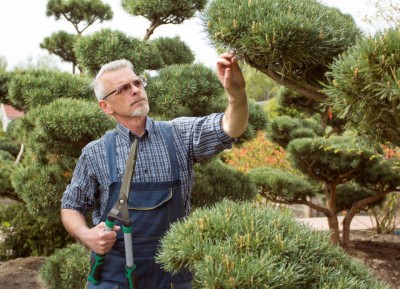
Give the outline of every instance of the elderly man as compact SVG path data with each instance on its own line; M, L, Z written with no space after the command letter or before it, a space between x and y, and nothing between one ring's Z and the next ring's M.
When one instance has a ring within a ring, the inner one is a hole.
M135 170L129 195L129 217L132 223L132 240L138 289L191 288L191 274L185 271L175 275L165 272L154 261L160 239L172 223L187 215L190 209L190 196L194 178L193 167L195 163L210 157L230 147L234 140L245 132L249 116L244 80L234 52L220 54L217 63L217 75L226 92L228 103L225 113L216 113L203 117L180 117L167 122L158 122L148 117L149 105L145 89L146 81L135 74L132 64L126 60L117 60L103 65L92 84L100 107L105 114L113 116L118 122L116 129L102 138L88 144L83 150L76 167L71 181L63 195L61 215L63 223L68 232L92 250L92 259L95 253L101 255L107 254L101 273L101 282L97 285L88 282L87 288L128 288L124 279L125 253L121 231L118 222L110 231L106 229L105 222L107 215L117 199L129 152L133 140L138 139L139 145ZM88 226L85 216L89 209L93 211L93 227Z

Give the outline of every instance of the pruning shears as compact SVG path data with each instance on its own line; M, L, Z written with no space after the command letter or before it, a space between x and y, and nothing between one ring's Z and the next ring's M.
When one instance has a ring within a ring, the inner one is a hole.
M117 202L115 204L107 216L105 230L110 231L113 229L115 220L122 221L122 228L124 236L125 254L126 259L125 274L129 289L137 289L137 281L135 272L136 268L133 257L132 236L131 234L132 230L128 207L128 197L133 176L137 157L138 139L136 138L132 144L126 164L122 182ZM88 278L89 281L96 285L98 285L101 281L101 273L105 258L106 255L95 254L95 258L92 262Z

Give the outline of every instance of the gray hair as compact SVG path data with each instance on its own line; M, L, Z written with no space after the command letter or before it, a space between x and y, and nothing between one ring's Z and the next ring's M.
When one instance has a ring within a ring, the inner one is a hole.
M97 99L99 100L103 99L106 93L104 89L104 87L100 79L103 74L107 72L118 70L124 68L129 68L133 70L133 64L129 61L125 59L119 59L121 60L117 60L104 64L101 68L92 82L92 86L94 90Z

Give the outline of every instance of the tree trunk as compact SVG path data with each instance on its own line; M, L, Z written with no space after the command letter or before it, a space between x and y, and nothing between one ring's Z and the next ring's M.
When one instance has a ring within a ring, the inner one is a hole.
M332 244L338 244L340 243L340 239L339 228L338 219L336 213L336 184L332 183L326 183L324 184L324 188L326 199L326 206L330 212L326 214L328 221L329 228L331 232L330 240L331 239Z
M20 150L15 161L16 166L21 160L24 152L24 144L21 144L20 149Z
M369 204L370 204L382 198L387 194L390 192L388 191L383 191L355 203L354 203L352 207L346 215L343 221L343 233L342 246L346 248L349 244L350 240L350 225L352 220L357 213L363 208Z
M155 29L159 26L163 24L161 19L153 19L149 27L149 28L146 29L146 33L143 40L148 41L150 37L154 32Z

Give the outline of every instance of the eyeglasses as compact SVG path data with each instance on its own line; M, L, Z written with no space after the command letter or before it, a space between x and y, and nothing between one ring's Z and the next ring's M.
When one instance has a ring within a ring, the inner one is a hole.
M147 80L144 78L139 78L137 79L132 81L121 85L116 89L112 91L101 99L104 100L111 95L115 93L119 94L123 94L131 90L132 86L134 86L140 89L141 89L147 86Z

